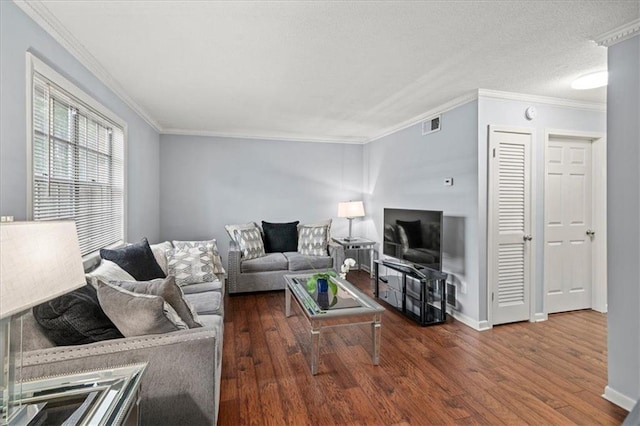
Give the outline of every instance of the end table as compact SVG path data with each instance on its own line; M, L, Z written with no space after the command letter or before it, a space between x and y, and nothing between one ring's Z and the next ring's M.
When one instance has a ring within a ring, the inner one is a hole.
M368 239L357 237L348 238L346 237L333 237L332 240L343 247L344 250L356 250L358 254L357 258L358 268L361 268L360 256L359 255L361 251L369 251L369 267L370 277L374 277L374 269L373 267L375 247L376 242Z

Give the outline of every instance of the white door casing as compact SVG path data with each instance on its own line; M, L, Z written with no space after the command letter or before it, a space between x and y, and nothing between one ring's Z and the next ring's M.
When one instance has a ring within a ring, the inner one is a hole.
M590 308L592 304L592 239L591 235L592 229L592 141L587 139L571 139L553 136L548 139L546 150L544 238L544 272L546 313L552 313Z
M493 325L530 319L532 268L532 245L531 160L532 132L527 129L505 129L490 127L489 150L488 257L489 261L488 274L488 284L490 304L490 320Z

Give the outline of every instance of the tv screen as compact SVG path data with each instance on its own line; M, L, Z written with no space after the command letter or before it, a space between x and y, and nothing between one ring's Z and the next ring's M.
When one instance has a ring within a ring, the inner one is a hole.
M424 266L438 271L442 271L442 247L443 211L398 209L384 208L384 224L383 254L417 266Z

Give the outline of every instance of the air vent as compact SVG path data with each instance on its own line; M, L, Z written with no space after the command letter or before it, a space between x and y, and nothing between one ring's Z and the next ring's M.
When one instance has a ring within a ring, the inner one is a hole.
M456 309L458 308L457 304L456 293L456 287L454 284L450 283L446 283L446 300L447 304L451 306L452 308Z
M438 115L422 122L422 135L426 135L440 130L441 128L441 117L442 116Z

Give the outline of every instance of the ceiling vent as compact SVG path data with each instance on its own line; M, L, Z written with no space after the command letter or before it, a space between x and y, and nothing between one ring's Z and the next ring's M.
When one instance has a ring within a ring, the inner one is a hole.
M422 122L422 135L426 135L440 130L441 128L441 117L442 116L438 115Z

